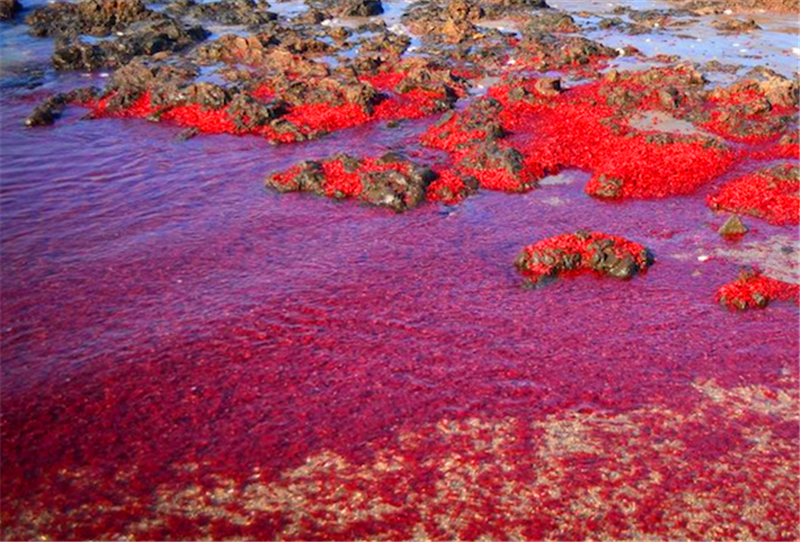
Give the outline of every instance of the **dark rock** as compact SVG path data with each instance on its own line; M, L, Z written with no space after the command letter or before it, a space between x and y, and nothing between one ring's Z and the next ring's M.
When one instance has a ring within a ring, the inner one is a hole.
M345 0L340 7L338 11L338 16L349 17L367 17L379 15L384 12L382 4L380 0Z
M278 19L276 14L267 10L269 6L266 2L257 2L253 0L223 0L205 3L192 0L179 0L169 4L165 10L168 14L184 17L190 17L201 20L207 20L228 25L240 25L259 26Z
M534 86L537 92L545 96L551 97L559 95L563 92L561 85L561 78L545 77L538 79Z
M30 34L36 36L77 36L83 34L99 37L105 37L114 32L121 31L132 23L158 17L156 13L148 9L142 0L85 0L77 3L58 2L38 8L26 18Z
M525 32L535 32L539 31L554 32L563 32L568 33L575 32L579 32L580 30L575 21L569 14L556 10L542 10L533 15L525 27Z
M718 21L712 22L712 26L723 33L730 34L749 32L762 29L753 19L744 20L730 19L728 20Z
M86 103L96 98L99 93L98 89L90 87L73 90L65 93L58 93L48 98L34 109L34 111L26 118L26 125L30 127L44 126L52 124L61 114L70 103Z
M151 56L159 53L178 51L205 38L206 32L200 27L187 27L171 18L156 19L131 24L123 35L116 39L97 43L88 43L78 38L66 38L57 40L52 59L54 67L59 70L92 70L121 67L137 56Z
M0 0L0 20L7 21L13 19L22 8L22 6L18 0Z
M723 225L718 230L719 234L724 237L740 237L748 232L748 228L745 226L737 215L731 215Z

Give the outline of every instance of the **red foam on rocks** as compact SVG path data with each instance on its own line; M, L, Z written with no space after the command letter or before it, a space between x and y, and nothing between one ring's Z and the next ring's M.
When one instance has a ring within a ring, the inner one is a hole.
M552 263L546 263L537 257L535 262L526 264L524 268L520 270L524 276L534 282L546 277L551 277L557 274L564 275L573 275L594 272L590 264L593 256L598 251L597 242L608 241L612 243L611 247L614 254L618 259L627 258L632 259L641 271L649 266L647 251L644 246L621 237L609 235L601 232L591 232L583 235L575 234L564 234L545 239L525 248L520 256L529 258L536 255L547 254L552 255ZM560 257L580 256L580 265L568 272L559 269Z
M715 194L709 197L707 202L710 207L738 213L743 213L760 218L777 225L800 224L800 179L796 176L789 178L782 178L775 175L771 169L767 169L735 179L727 183Z
M726 307L737 310L745 310L755 308L763 308L771 301L793 301L800 304L800 286L788 283L765 276L759 272L743 272L737 280L721 287L716 294L717 301Z

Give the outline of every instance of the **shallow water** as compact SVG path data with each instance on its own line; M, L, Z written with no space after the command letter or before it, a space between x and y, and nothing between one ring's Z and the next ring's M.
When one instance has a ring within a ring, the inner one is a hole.
M85 473L107 508L133 495L146 504L160 485L206 484L211 473L240 482L257 472L265 484L327 452L367 465L382 446L393 447L399 435L420 434L442 420L519 420L536 424L550 416L620 417L650 409L690 417L704 397L697 384L712 381L724 389L784 390L798 378L797 306L777 303L762 311L731 313L714 303L713 292L736 276L741 261L725 252L735 246L715 233L723 220L705 207L705 191L689 197L608 204L583 193L588 174L570 170L524 196L484 192L453 208L428 204L404 214L295 194L281 196L264 190L264 176L304 159L325 157L344 150L366 156L399 149L426 162L438 160L437 153L419 148L416 138L433 120L406 122L394 129L373 125L347 130L314 142L277 147L252 137L202 136L182 143L175 139L181 128L135 120L80 120L83 110L71 109L53 128L25 129L22 121L44 94L86 83L86 77L70 73L37 88L5 87L0 100L0 214L2 218L2 430L4 499L16 508L45 490L58 506L79 508L86 503L85 487L64 482L64 473ZM530 291L511 265L521 248L537 240L580 228L603 231L633 239L653 250L657 262L648 273L625 283L585 276ZM672 474L679 480L708 461L709 448L721 455L748 449L749 417L726 429L684 428L686 469ZM751 220L747 243L797 244L797 231ZM4 52L20 43L13 62L28 62L27 41L16 28L1 28ZM124 530L125 516L121 511L104 530L61 530L62 536L107 537ZM412 523L400 517L364 529L369 535ZM429 459L444 453L433 440L414 450ZM773 437L791 447L798 433L776 430ZM167 532L197 536L194 528L182 523ZM251 531L269 538L271 528L255 525ZM729 48L721 42L718 51L723 60Z

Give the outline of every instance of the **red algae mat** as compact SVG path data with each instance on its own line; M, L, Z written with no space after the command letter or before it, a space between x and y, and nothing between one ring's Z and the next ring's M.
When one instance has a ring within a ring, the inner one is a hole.
M737 277L737 264L722 258L696 259L728 244L714 232L721 221L706 207L706 195L608 204L585 195L586 173L566 172L561 181L522 195L483 192L456 208L425 205L400 217L391 212L301 195L263 193L263 171L289 168L300 156L325 158L346 142L371 156L398 146L424 159L426 151L413 143L427 128L426 121L391 132L365 128L271 155L264 141L213 135L177 144L173 128L120 119L80 123L77 112L51 131L44 147L39 134L6 123L3 151L3 264L2 525L4 538L267 539L502 539L581 538L795 539L798 525L797 307L790 303L773 303L767 310L733 313L715 303L715 289ZM522 246L559 234L576 224L634 239L655 253L656 262L646 275L625 282L585 275L528 291L511 264ZM770 238L786 230L763 222L749 222L751 240ZM27 101L7 99L3 123L26 110ZM47 158L61 155L82 156L66 163Z
M797 143L777 136L747 139L734 119L709 113L703 133L671 137L635 128L629 116L639 106L663 112L657 94L613 107L604 102L609 80L576 84L567 90L507 77L442 119L440 96L427 91L395 92L396 73L371 81L387 97L370 113L346 106L293 106L289 119L301 137L328 135L301 143L264 127L244 132L221 110L172 105L158 125L144 120L155 112L146 92L125 110L108 115L101 99L90 122L81 119L87 110L69 106L55 125L26 130L23 120L44 96L86 83L67 75L33 92L17 87L1 95L0 198L2 266L0 363L0 537L5 540L232 540L796 540L800 538L800 343L798 328L798 184L785 165L797 161ZM731 213L742 213L747 233L727 239L717 232ZM684 117L715 107L687 96ZM753 103L764 96L736 93L726 99ZM175 138L188 127L204 132L186 142Z

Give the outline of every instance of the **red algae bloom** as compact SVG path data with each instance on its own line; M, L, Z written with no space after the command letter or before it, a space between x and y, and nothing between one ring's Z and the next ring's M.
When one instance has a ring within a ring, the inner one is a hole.
M515 264L519 271L532 282L536 283L563 275L573 275L588 272L611 276L620 279L628 279L638 272L643 271L651 265L654 260L646 248L632 241L598 232L589 232L580 230L573 234L563 234L540 241L525 248L516 259Z
M722 305L734 310L743 310L766 307L770 301L793 301L800 304L800 286L781 281L764 275L760 271L746 270L741 272L737 280L721 287L716 294L717 301Z
M763 219L775 225L800 224L800 168L793 165L786 164L760 170L752 174L735 179L723 186L719 192L708 198L708 205L712 208L746 214Z

